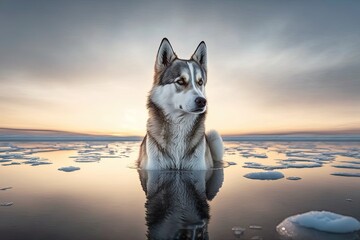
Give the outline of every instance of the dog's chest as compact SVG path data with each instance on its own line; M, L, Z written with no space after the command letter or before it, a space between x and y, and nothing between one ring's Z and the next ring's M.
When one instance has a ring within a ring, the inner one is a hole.
M189 155L189 141L185 138L180 135L176 135L166 144L165 152L161 151L157 148L151 147L153 144L150 139L147 145L148 145L148 169L205 169L205 137L201 138L199 143L193 150Z

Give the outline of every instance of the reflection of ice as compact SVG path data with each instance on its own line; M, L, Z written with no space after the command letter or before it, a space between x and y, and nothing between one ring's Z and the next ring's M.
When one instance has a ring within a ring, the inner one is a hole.
M281 172L273 171L269 171L265 172L255 172L246 174L243 176L250 179L263 180L275 180L279 179L284 178L284 176Z

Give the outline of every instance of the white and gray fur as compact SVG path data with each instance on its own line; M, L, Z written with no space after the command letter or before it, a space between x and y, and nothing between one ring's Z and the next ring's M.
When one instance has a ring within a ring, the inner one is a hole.
M190 59L188 60L179 59L175 53L169 41L165 37L161 43L156 57L154 81L153 86L149 94L147 105L149 112L149 117L147 123L147 133L141 145L138 162L138 166L143 169L153 170L166 169L177 169L204 170L213 167L214 161L221 161L223 156L223 144L220 135L215 131L211 131L205 135L205 127L204 123L207 107L206 100L205 87L207 80L207 52L205 43L201 42Z
M162 170L156 171L138 170L141 183L143 189L146 194L146 201L145 205L146 211L146 223L148 227L147 235L147 239L209 239L208 232L208 223L210 219L209 205L208 202L214 199L222 186L224 178L223 168L204 171L167 171Z

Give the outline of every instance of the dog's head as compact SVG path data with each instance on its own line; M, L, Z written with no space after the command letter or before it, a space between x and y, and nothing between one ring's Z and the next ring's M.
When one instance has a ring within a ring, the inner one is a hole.
M168 39L164 38L161 43L157 55L155 65L154 85L150 93L150 99L157 105L162 108L166 114L177 112L181 113L200 114L205 112L207 108L207 102L205 94L205 87L207 80L207 59L206 46L204 42L201 42L189 60L179 59L175 53Z

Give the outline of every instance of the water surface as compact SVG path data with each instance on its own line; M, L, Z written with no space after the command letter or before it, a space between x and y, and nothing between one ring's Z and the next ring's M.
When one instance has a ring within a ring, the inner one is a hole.
M133 168L138 153L140 142L18 142L9 143L2 142L0 148L0 203L6 206L0 206L0 227L1 239L142 239L150 238L167 239L175 237L182 239L281 239L275 227L288 216L315 210L325 210L354 217L360 220L360 177L342 176L360 174L360 143L345 142L226 142L225 168L207 171L143 171ZM281 172L285 177L276 180L258 180L244 177L247 173L273 171ZM359 239L359 232L348 235L332 235L330 239ZM233 227L245 228L245 233L240 236L234 235ZM330 236L315 232L316 239L326 239ZM289 180L288 177L295 177L300 180Z

